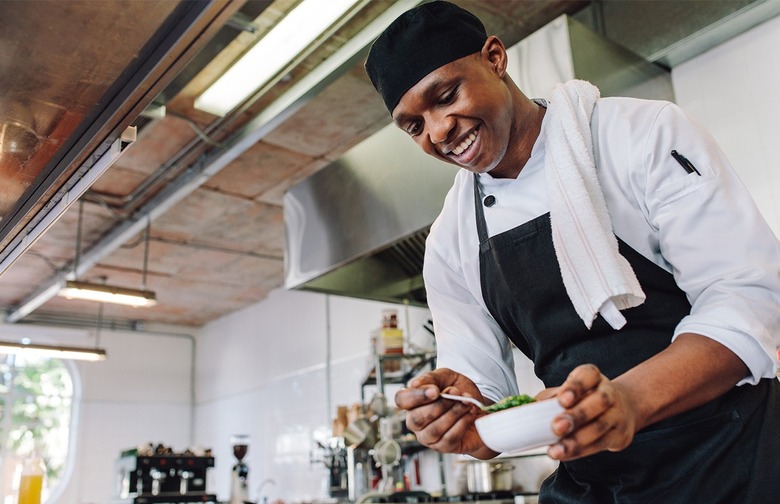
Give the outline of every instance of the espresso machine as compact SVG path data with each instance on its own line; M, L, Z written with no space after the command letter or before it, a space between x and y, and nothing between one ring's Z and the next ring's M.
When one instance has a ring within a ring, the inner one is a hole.
M237 461L233 466L231 474L230 504L242 504L249 503L248 477L249 469L243 460L247 453L250 439L248 435L233 435L230 439L234 455Z
M214 466L214 458L209 451L197 455L189 450L179 453L159 444L155 449L150 446L123 451L115 464L117 472L117 492L113 502L117 504L187 503L192 502L217 503L217 495L208 493L206 487L207 471Z

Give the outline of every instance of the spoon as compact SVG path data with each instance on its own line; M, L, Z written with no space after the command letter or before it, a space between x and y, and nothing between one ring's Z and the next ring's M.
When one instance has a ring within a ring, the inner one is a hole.
M459 401L473 404L484 410L485 405L478 400L470 397L463 396L444 393L440 393L440 397L447 399Z

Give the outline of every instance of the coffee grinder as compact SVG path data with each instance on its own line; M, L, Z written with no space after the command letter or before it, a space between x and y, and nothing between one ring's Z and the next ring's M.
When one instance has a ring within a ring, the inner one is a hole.
M237 460L232 469L231 480L230 504L242 504L250 502L248 492L248 475L249 467L242 461L248 452L249 435L233 435L230 439L234 455Z

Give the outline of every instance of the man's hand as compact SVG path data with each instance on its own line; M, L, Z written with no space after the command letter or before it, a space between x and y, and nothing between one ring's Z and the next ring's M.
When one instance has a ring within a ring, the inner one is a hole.
M683 333L666 349L612 380L602 375L596 366L589 364L576 367L560 387L545 390L538 395L539 399L555 396L566 410L552 421L552 430L563 438L548 449L548 456L558 460L571 460L605 450L618 451L628 447L636 432L654 423L699 406L727 392L748 374L747 366L730 350L716 341L698 334Z
M597 367L591 364L577 366L569 375L563 385L555 389L548 389L539 395L540 400L554 391L560 404L567 410L553 420L552 427L555 434L563 438L548 449L548 454L551 458L559 460L571 460L606 450L619 451L627 447L633 439L637 424L636 406L625 388L604 376Z
M410 381L409 386L397 392L395 400L398 407L407 411L406 424L409 429L416 434L418 441L422 444L437 451L445 453L461 453L484 459L493 457L498 454L485 446L475 428L474 421L485 413L474 406L460 402L440 398L439 394L443 392L468 396L483 400L482 396L475 384L468 378L451 370L442 368L422 375Z

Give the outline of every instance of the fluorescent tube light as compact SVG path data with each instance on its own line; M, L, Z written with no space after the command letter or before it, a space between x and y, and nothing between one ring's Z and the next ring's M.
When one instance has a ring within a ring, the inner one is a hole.
M8 342L0 342L0 354L8 354L33 356L66 359L92 361L101 361L106 359L107 355L105 349L93 348L87 348L63 346L58 346L27 344Z
M59 295L70 299L78 299L112 303L132 306L137 307L152 306L156 304L156 296L154 292L145 290L132 289L108 285L74 281L67 281L64 287L60 290Z
M213 84L195 100L193 107L223 117L275 76L324 32L347 13L359 0L304 0L262 38L238 60Z
M98 160L94 162L74 185L57 201L51 200L29 221L37 223L31 227L27 226L18 234L24 237L8 246L8 254L4 249L0 266L0 275L4 272L52 226L65 212L125 151L135 140L137 132L135 125L126 129L119 138L114 141L106 152L102 154Z

